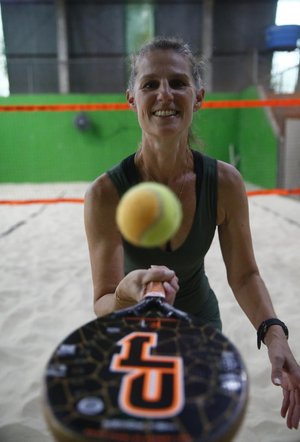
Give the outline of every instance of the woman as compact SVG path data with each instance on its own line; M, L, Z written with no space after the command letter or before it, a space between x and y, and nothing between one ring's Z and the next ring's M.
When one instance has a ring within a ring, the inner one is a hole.
M101 316L137 302L143 297L147 283L151 281L163 281L167 301L179 308L191 313L221 329L221 322L217 299L209 285L204 269L204 257L210 246L217 226L220 244L230 286L239 304L258 332L258 337L267 345L272 368L272 382L283 387L282 417L287 417L287 427L298 428L300 416L300 369L292 354L287 341L285 325L277 319L267 290L258 270L252 247L246 194L241 176L234 167L223 162L214 160L189 148L190 131L193 115L201 106L204 95L198 64L187 45L172 39L157 39L142 48L132 62L132 71L127 94L128 103L137 116L142 132L141 146L137 152L97 179L88 190L85 200L85 223L90 255L94 290L94 304L96 315ZM176 193L183 207L183 221L178 231L168 244L161 248L147 249L134 247L122 239L115 223L115 213L121 195L130 187L141 181L153 181L164 183Z

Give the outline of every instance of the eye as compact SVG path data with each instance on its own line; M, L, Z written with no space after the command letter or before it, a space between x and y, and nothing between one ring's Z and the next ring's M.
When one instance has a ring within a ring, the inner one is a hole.
M142 85L142 89L154 89L158 87L158 82L154 80L150 80L148 81L144 84Z
M175 89L179 89L185 87L186 85L186 84L183 80L179 79L171 79L169 83L171 88Z

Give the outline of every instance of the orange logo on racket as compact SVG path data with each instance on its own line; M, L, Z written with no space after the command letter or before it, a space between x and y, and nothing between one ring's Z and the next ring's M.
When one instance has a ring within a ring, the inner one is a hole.
M122 410L128 414L138 417L159 418L165 418L174 416L180 413L184 405L183 370L183 362L181 357L155 355L151 354L151 349L155 348L157 344L157 333L151 332L133 332L121 339L118 343L121 347L121 352L113 356L110 367L111 371L126 373L122 379L119 396L119 405Z

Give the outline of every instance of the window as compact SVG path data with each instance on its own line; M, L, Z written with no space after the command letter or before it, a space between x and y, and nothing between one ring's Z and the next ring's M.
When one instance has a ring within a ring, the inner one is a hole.
M128 4L126 10L126 46L127 54L137 51L147 41L154 37L154 15L153 6L145 3L146 4Z

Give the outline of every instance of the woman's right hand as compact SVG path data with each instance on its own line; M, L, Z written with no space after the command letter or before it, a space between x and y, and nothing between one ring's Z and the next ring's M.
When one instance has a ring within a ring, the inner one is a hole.
M164 288L166 301L171 304L173 304L177 293L179 289L178 279L174 271L164 266L152 266L148 269L143 269L135 270L129 273L121 280L116 289L115 294L115 305L117 310L123 308L136 304L143 298L146 293L146 287L149 282L161 282Z

